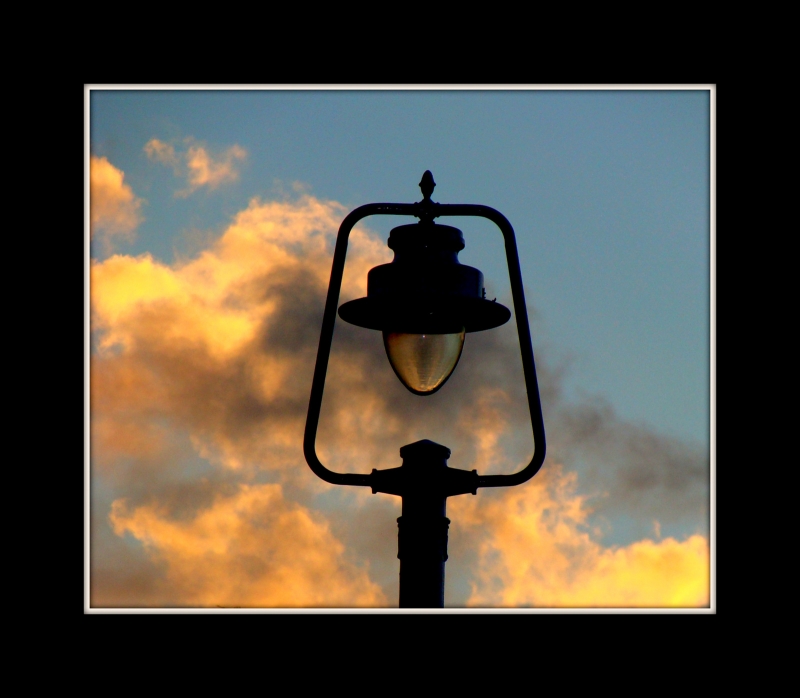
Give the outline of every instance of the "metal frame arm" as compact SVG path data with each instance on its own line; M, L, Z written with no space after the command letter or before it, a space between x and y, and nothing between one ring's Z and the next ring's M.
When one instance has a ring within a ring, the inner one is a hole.
M320 478L329 483L338 485L371 486L371 474L356 474L338 473L330 470L323 465L316 454L315 443L328 364L346 256L349 235L353 227L362 219L371 215L413 215L417 208L417 204L388 204L374 203L358 207L348 214L340 226L336 242L329 285L312 385L304 437L304 455L312 471Z
M374 203L355 208L341 223L337 237L312 386L304 438L304 455L313 472L326 482L339 485L372 486L372 474L337 473L325 467L316 454L315 443L328 364L350 232L361 219L373 215L405 215L430 219L443 216L471 216L487 218L496 224L504 236L507 260L534 440L534 454L529 464L519 472L509 475L490 475L478 476L478 487L512 486L525 482L536 474L544 461L546 448L545 435L536 373L515 234L509 221L498 211L488 206L465 204L436 204L427 199L413 204Z
M478 475L478 487L512 486L526 482L538 472L544 461L546 450L546 440L528 318L515 235L513 228L505 216L495 209L482 205L460 204L433 204L434 216L470 216L487 218L497 225L504 237L507 261L520 349L534 440L534 453L529 464L520 471L509 475Z

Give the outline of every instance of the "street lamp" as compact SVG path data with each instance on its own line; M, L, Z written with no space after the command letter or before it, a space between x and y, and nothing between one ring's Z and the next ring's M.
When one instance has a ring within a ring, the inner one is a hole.
M450 521L445 515L447 497L476 492L479 487L513 486L526 482L538 472L545 458L545 433L514 230L504 215L485 205L437 204L430 199L435 185L432 174L426 170L420 183L423 200L413 204L372 203L353 210L342 222L337 237L304 435L304 455L315 475L332 484L370 487L373 493L381 492L402 497L402 514L398 519L398 557L400 561L400 608L441 608L444 604L444 566L447 559L447 533ZM405 215L419 218L418 223L393 228L387 245L396 253L392 262L369 270L367 296L343 304L338 310L341 319L361 327L381 331L390 364L405 387L416 395L425 396L440 390L458 364L466 334L500 326L510 319L510 311L498 302L486 299L481 271L459 263L457 254L465 246L461 230L433 222L442 216L477 216L489 219L499 227L504 239L534 442L534 455L526 467L511 475L479 475L476 470L468 471L448 467L449 449L426 439L401 447L402 466L365 474L337 473L326 468L316 455L315 442L349 235L356 222L370 215Z

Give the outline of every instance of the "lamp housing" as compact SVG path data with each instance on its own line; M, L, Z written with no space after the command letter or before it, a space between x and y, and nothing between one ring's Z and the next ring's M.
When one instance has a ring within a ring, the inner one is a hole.
M361 327L391 333L424 334L449 334L480 331L500 326L510 319L510 310L501 304L485 299L484 278L481 270L459 263L458 254L465 246L462 232L458 228L423 220L418 223L396 227L390 233L388 245L394 252L393 262L375 267L368 272L366 297L350 301L341 305L337 313L342 320Z

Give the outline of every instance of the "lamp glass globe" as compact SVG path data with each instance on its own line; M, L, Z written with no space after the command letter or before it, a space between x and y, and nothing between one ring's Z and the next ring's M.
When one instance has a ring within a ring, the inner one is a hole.
M384 331L383 335L386 352L392 367L400 380L411 392L420 395L429 395L441 388L455 369L462 352L466 331L462 328L461 332L445 334L436 334L430 333L418 334Z

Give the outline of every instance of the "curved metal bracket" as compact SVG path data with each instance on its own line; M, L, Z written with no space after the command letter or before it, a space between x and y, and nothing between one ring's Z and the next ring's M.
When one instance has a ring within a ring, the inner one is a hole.
M327 482L338 485L371 486L373 474L338 473L328 469L320 462L315 449L316 436L345 262L349 234L358 221L372 215L405 215L431 219L444 216L470 216L487 218L497 225L504 237L513 301L534 440L534 454L529 464L519 472L508 475L490 475L478 476L478 487L510 486L520 484L532 478L540 469L545 457L546 445L542 412L515 235L512 226L503 214L488 206L465 204L437 204L427 199L413 204L372 203L356 208L342 222L337 237L312 386L304 438L304 455L313 472Z

